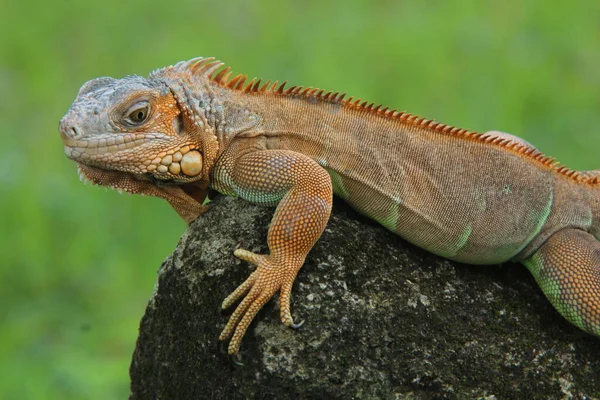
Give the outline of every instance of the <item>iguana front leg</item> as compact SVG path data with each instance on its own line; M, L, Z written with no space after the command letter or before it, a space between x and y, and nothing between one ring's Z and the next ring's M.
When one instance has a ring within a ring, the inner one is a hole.
M569 322L586 331L600 337L600 243L589 233L576 229L563 229L553 234L540 248L534 255L523 261L533 275L547 297L553 305Z
M228 349L230 355L238 352L242 338L251 322L261 308L276 292L280 291L280 314L282 322L288 326L294 326L290 310L290 299L292 286L298 271L303 264L307 254L323 232L331 212L332 198L332 186L328 173L309 157L291 151L279 150L263 150L246 154L234 160L225 154L215 174L218 180L220 176L229 182L230 188L239 196L255 203L271 205L278 204L271 223L267 240L270 254L260 255L241 249L234 251L236 256L258 266L249 278L224 300L222 307L227 308L244 296L218 339L223 340L231 339Z

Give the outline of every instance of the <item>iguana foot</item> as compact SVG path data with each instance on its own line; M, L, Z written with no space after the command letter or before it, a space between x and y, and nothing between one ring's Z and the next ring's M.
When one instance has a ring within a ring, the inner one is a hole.
M290 308L291 289L296 275L304 260L291 260L271 255L262 255L238 248L233 254L237 257L256 265L256 270L222 302L222 309L232 306L238 299L243 298L231 316L227 324L219 336L219 340L223 341L231 338L228 348L228 354L238 354L242 339L248 327L258 312L263 306L279 290L280 312L281 321L287 326L298 328L302 323L295 325L292 318Z

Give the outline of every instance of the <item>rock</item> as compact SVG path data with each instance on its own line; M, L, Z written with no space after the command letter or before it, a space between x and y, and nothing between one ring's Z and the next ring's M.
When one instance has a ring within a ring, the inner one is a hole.
M293 330L280 323L275 299L266 305L249 329L241 348L243 367L236 366L219 349L217 338L230 313L220 312L220 303L250 272L249 266L232 255L236 246L265 253L267 226L274 210L257 207L238 199L220 197L213 202L213 207L186 230L173 254L160 267L156 289L140 325L140 333L130 370L132 399L445 399L483 398L488 399L569 399L600 398L600 340L571 326L551 306L524 267L515 263L498 266L469 266L448 261L415 247L337 202L326 230L309 256L296 281L293 292L292 311L296 321L306 320L301 329Z

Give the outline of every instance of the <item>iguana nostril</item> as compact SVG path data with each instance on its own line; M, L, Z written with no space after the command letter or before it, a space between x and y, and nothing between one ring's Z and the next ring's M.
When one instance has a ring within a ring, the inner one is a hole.
M59 126L59 130L63 137L68 138L76 138L82 135L80 130L76 125L70 124L66 118L64 118L60 121Z

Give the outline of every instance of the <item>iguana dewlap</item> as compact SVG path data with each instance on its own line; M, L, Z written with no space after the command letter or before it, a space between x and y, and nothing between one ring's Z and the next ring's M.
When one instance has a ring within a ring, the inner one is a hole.
M210 189L256 203L277 206L268 234L269 254L257 254L238 248L234 254L258 267L223 303L224 309L241 300L219 338L229 340L229 353L237 353L246 329L259 310L278 291L282 322L289 326L295 326L290 312L291 289L297 273L328 221L333 193L370 218L409 241L436 254L464 263L487 264L513 260L525 264L556 309L569 321L584 330L600 337L600 185L597 172L573 171L555 162L520 138L498 132L482 134L459 129L322 90L251 80L240 74L231 79L229 69L211 58L198 58L152 72L148 78L130 76L122 79L98 78L85 83L59 127L67 155L78 164L81 177L95 184L165 198L188 223L207 209L203 204Z

